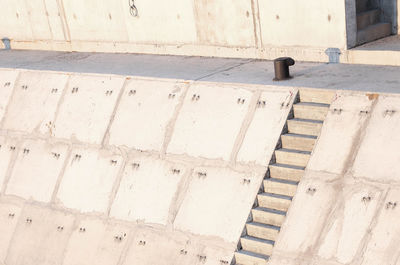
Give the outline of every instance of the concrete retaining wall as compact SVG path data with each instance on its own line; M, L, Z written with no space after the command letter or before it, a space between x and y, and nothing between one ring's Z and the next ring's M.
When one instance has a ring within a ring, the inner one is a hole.
M19 0L13 1L1 0L0 5L4 7L0 11L0 38L10 39L12 48L44 49L73 51L128 52L197 55L205 56L271 58L284 54L296 54L298 59L305 58L322 61L329 60L324 52L326 48L334 48L345 49L347 44L345 10L345 0L326 0L314 2L293 0L281 2L277 1L239 0L234 2L226 0L212 1L208 0L194 1L179 0L171 2L160 0L145 1L141 0L134 1L138 13L136 17L131 15L129 1L125 0L112 1L78 0L37 0L31 1Z
M175 264L218 264L230 262L292 104L297 89L268 86L241 85L103 75L78 74L2 69L0 73L0 109L1 121L0 128L0 264L14 265L31 264ZM259 99L266 100L266 107L256 108Z

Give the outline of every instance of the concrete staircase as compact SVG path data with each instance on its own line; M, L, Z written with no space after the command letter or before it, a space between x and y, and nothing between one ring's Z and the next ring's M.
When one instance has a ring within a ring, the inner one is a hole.
M329 110L329 106L335 93L327 91L315 91L305 90L299 92L299 99L297 103L293 105L293 111L289 117L286 128L281 136L281 140L269 165L269 169L263 182L263 186L260 190L250 214L249 220L246 224L243 234L238 245L238 249L235 253L235 260L236 264L245 265L263 265L267 264L277 238L293 198L296 192L297 186L303 174L320 131L324 120Z
M359 45L389 36L391 33L392 28L391 23L386 23L382 21L381 17L382 11L379 7L378 3L375 3L371 0L356 0L357 20L357 45Z

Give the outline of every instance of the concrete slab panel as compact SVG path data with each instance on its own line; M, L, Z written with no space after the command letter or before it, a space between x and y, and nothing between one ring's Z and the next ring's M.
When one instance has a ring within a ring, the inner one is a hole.
M196 28L194 12L194 6L193 1L178 0L174 1L174 7L172 10L169 2L161 0L153 0L151 1L141 1L135 2L138 12L138 17L133 17L130 12L130 7L126 1L122 1L121 7L122 6L120 15L124 17L127 30L127 34L130 42L139 43L153 43L172 44L195 43L197 40ZM171 12L164 12L167 10Z
M288 252L299 253L303 253L312 248L316 243L326 224L330 212L334 206L337 198L337 190L338 188L331 184L327 184L319 180L315 180L316 176L311 176L311 174L319 174L317 173L307 172L307 174L299 185L296 195L287 214L286 220L282 226L279 236L275 244L274 251L285 253Z
M252 93L239 87L220 85L197 84L190 87L175 125L173 134L167 152L175 154L186 154L191 156L215 159L221 158L225 160L229 160L235 141L248 110Z
M280 91L263 92L258 102L257 108L252 121L248 129L237 157L238 161L246 163L256 163L262 165L268 165L281 133L284 126L292 104L295 97L293 91L280 89Z
M15 195L27 199L31 199L42 202L50 202L57 181L61 173L66 158L68 153L68 146L64 144L50 144L40 140L26 140L22 145L20 149L9 181L6 190L6 194Z
M7 173L10 166L10 163L13 157L15 157L15 153L17 152L16 147L16 145L17 141L13 139L2 137L0 137L0 191L3 189L4 185L4 181L6 181Z
M386 96L381 95L373 111L362 143L356 157L353 168L354 176L358 177L371 179L375 181L377 180L388 183L399 182L398 176L400 172L400 155L399 151L400 145L400 134L399 136L400 125L399 112L398 107L400 103L400 97L392 95Z
M22 72L19 77L15 87L15 91L12 100L9 105L8 112L5 118L3 128L9 130L23 131L28 133L37 132L44 134L46 133L52 135L54 128L54 120L58 104L68 79L68 75L62 74L54 74L42 72Z
M18 222L20 216L21 208L15 205L6 203L0 203L0 231L1 235L0 240L0 264L3 264L5 261L9 246Z
M327 0L312 2L299 2L295 0L283 1L272 4L267 1L258 1L259 14L258 15L260 27L262 44L266 47L273 45L280 46L284 45L316 47L330 47L345 48L347 40L346 37L346 19L344 18L346 13L344 3L337 3ZM307 13L308 19L302 22L301 18ZM310 10L318 10L318 12L310 12ZM314 32L311 36L306 32ZM288 9L289 5L293 8Z
M173 208L173 203L179 191L179 185L186 173L186 169L182 165L170 163L148 157L138 157L128 162L125 169L117 194L112 206L110 215L119 219L131 221L142 221L146 223L154 223L166 225L169 217Z
M338 92L334 101L332 102L329 113L325 119L323 126L307 168L316 171L323 171L336 174L341 174L348 170L347 163L351 160L356 148L357 140L362 136L362 127L365 123L368 117L365 113L360 113L360 111L370 111L373 101L369 99L367 95L359 93L343 92Z
M20 265L32 264L51 265L61 265L64 252L69 238L72 232L74 220L72 216L64 213L34 206L26 206L21 213L21 217L19 220L6 260L5 264Z
M172 265L178 265L197 264L197 257L198 251L195 245L192 244L189 238L181 234L174 232L169 232L161 233L158 231L151 230L150 228L144 228L136 231L134 237L126 255L125 259L122 263L122 265L138 264L149 264Z
M68 26L72 40L106 41L126 41L128 40L126 28L123 15L124 10L129 13L129 3L126 1L115 1L111 2L107 1L95 1L91 0L87 1L74 0L71 0L63 2L66 20L68 21Z
M380 214L376 222L376 226L372 230L372 235L369 241L368 245L363 254L363 258L362 265L373 265L377 263L377 261L382 264L395 264L399 254L398 250L400 242L400 223L398 222L400 215L400 209L399 205L400 199L400 188L394 188L389 191L383 206L380 210Z
M46 9L49 27L50 27L51 37L52 40L69 40L68 32L65 31L68 31L64 28L63 19L61 16L62 9L60 5L61 1L48 0L44 0L44 4Z
M194 1L194 9L198 39L201 44L216 45L224 45L246 47L252 47L256 46L255 33L257 27L254 23L252 2L245 0L232 1L226 0L215 1L203 0L198 1ZM235 31L235 35L231 33ZM233 16L236 19L232 19Z
M240 236L264 176L257 176L251 173L245 174L235 172L225 168L196 168L193 174L185 197L176 217L174 224L174 228L184 231L188 231L195 234L220 237L228 242L237 242ZM221 215L222 211L225 214Z
M33 39L38 40L52 40L53 38L52 30L49 23L49 14L47 10L45 0L32 0L34 1L24 2L27 11L29 23L28 25L31 27Z
M184 91L184 84L173 81L134 80L133 80L128 83L120 102L113 122L110 131L110 144L117 145L124 145L134 149L160 151L163 145L166 131L169 124L175 112L177 106Z
M372 222L381 200L382 192L374 187L370 187L357 183L352 184L350 183L342 189L341 194L337 194L336 199L340 198L337 203L335 210L330 217L325 230L324 236L321 236L321 243L318 251L318 255L327 260L335 258L342 264L350 263L356 256L359 250L363 247L365 235L368 234L371 229Z
M101 220L89 219L85 219L80 221L78 225L75 228L68 242L65 253L63 265L90 265L94 264L105 265L117 265L121 255L127 243L130 230L129 228L119 225L113 224L109 224Z
M0 121L2 120L11 96L13 91L16 79L19 73L19 72L16 71L2 70L0 72L0 88L1 86L0 93Z
M231 244L226 244L217 246L210 244L207 241L207 246L206 244L200 247L200 250L198 256L197 255L198 261L196 264L202 265L200 264L211 265L231 264L231 263L236 246ZM202 257L207 257L204 259L200 258Z
M68 87L56 119L55 128L55 137L77 139L84 142L100 144L106 131L119 94L124 82L125 78L121 77L101 76L88 76L74 75L69 79Z
M30 25L30 21L27 8L25 1L21 0L11 1L5 0L1 0L0 3L1 8L0 23L2 26L0 32L0 38L6 38L18 40L33 40L33 33Z
M76 147L72 151L71 156L66 167L58 192L57 197L62 204L66 207L76 209L85 212L104 212L107 210L113 186L123 162L122 158L119 154L111 153L105 150L89 149Z

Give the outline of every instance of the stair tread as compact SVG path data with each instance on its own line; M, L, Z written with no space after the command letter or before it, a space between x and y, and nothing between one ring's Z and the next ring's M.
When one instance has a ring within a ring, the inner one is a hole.
M282 148L280 149L278 149L274 151L285 152L290 153L305 154L309 155L312 153L309 151L304 151L292 149Z
M305 170L305 167L298 166L294 165L284 164L277 163L269 165L269 166L275 167L279 167L292 169L301 170Z
M311 123L316 123L321 124L324 122L321 120L305 119L298 118L294 118L292 119L287 120L290 121L302 122Z
M381 10L378 8L372 8L374 9L370 9L365 11L357 12L357 16L365 15L371 13L378 12Z
M311 135L302 134L290 133L285 133L287 134L283 134L282 136L293 137L302 138L317 139L317 136Z
M330 104L323 103L309 102L299 102L294 105L295 106L309 106L318 107L325 108L329 108Z
M265 228L270 229L277 230L275 231L280 231L280 227L279 226L275 226L270 224L266 224L257 222L251 222L246 224L247 225L251 225Z
M380 23L373 24L361 30L360 29L360 33L362 31L367 31L372 28L379 27L383 25L391 25L391 23L383 22L378 22Z
M288 180L275 178L266 178L265 181L268 181L280 183L284 184L293 185L297 186L299 182L295 181Z
M279 215L286 216L286 212L278 210L262 207L257 207L252 210L254 210L266 212L275 214Z
M259 195L267 197L271 197L276 198L283 199L291 201L292 199L293 198L289 196L276 194L264 192L265 193L260 193Z
M246 235L247 236L244 236L240 239L245 239L255 241L261 243L273 245L276 243L274 241L260 238L250 236Z
M243 254L245 255L252 256L263 259L268 260L269 260L269 256L253 252L247 251L242 249L242 250L237 251L237 253Z

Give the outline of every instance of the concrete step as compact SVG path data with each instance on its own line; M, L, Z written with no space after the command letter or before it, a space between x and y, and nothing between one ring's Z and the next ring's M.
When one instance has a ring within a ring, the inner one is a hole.
M275 241L279 233L280 229L279 227L260 223L253 222L251 223L247 223L246 226L246 230L248 235L256 238L262 238L260 239ZM245 249L248 250L250 249Z
M269 166L270 176L271 178L295 181L299 182L304 174L304 167L295 166L291 165L283 164L272 164L270 165Z
M300 98L300 102L309 102L320 103L331 104L332 101L336 93L334 90L322 90L304 89L300 89L299 92Z
M293 197L295 195L297 188L298 182L291 181L278 179L270 178L264 180L263 185L264 183L264 191L268 193L271 193L280 195L284 195Z
M266 256L270 256L272 252L272 249L274 245L274 241L262 239L260 238L249 236L245 236L240 239L242 248L243 250L251 252L257 254L265 255Z
M309 135L297 134L293 134L289 133L281 136L282 143L282 147L286 149L291 149L305 151L312 151L314 146L317 139L317 136Z
M310 158L311 152L288 149L282 149L284 148L276 150L275 151L276 163L281 164L285 164L303 167L306 167Z
M370 5L370 0L356 0L356 12L358 13L368 11L366 10L370 9L371 3Z
M252 209L252 218L254 222L272 225L280 227L283 223L285 219L286 215L286 212L277 210L260 207L259 207Z
M269 256L255 253L243 250L241 250L236 252L235 251L235 256L236 264L239 265L265 265L268 263L269 257Z
M359 45L376 40L382 38L386 37L391 35L391 29L392 31L391 24L389 23L376 23L378 24L371 25L357 32L357 45Z
M294 113L294 118L305 119L320 120L324 120L329 110L329 104L320 103L308 102L301 102L293 105Z
M291 119L287 121L288 127L288 131L289 133L298 134L310 135L317 136L319 135L324 121L306 119L302 119L294 118L296 119Z
M286 212L289 208L292 200L292 197L282 195L278 195L269 193L262 193L257 195L258 205L261 207L266 208L273 209Z
M374 9L370 10L363 12L357 14L357 29L360 30L361 30L369 26L380 22L380 18L381 10L379 9Z

